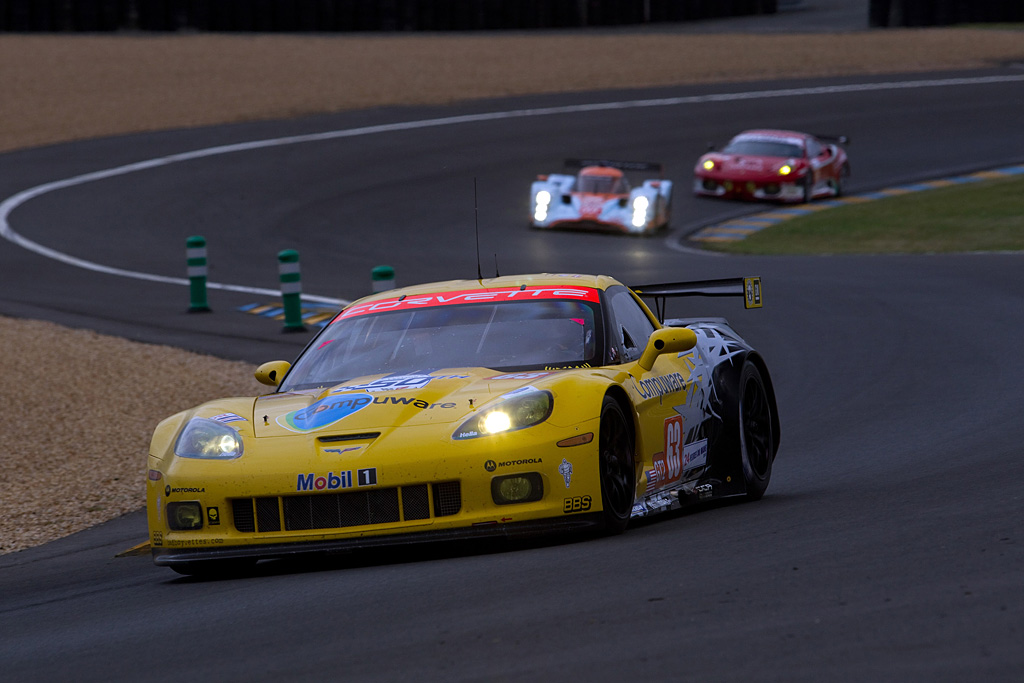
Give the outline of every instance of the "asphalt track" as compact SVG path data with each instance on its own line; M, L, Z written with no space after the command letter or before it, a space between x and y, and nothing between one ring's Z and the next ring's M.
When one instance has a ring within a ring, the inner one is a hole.
M775 126L851 137L852 192L1024 162L1024 71L1011 67L983 72L710 86L523 98L442 109L399 108L79 142L0 155L0 198L93 172L227 144L485 113L674 98L673 104L596 108L385 131L205 156L55 189L6 207L10 230L45 247L103 266L174 278L184 276L184 238L201 233L209 242L212 281L273 289L279 249L300 250L305 292L346 300L368 293L370 268L383 262L395 267L399 284L476 275L473 186L477 182L483 271L603 271L629 282L751 275L763 277L766 308L746 313L736 302L702 301L669 313L724 314L766 357L777 388L784 434L772 484L760 503L720 505L637 525L619 537L578 542L487 546L456 545L348 556L310 565L264 562L256 576L218 582L182 578L142 557L113 557L146 537L141 512L45 546L0 558L0 669L7 680L251 679L448 680L1018 680L1024 661L1024 537L1021 532L1024 371L1018 348L1023 323L1021 254L782 257L723 257L686 250L684 235L701 225L761 208L692 198L688 193L691 164L708 145L746 127ZM279 323L235 311L260 296L247 291L213 291L211 314L188 315L186 287L86 270L0 241L0 313L39 318L255 362L294 355L310 335L282 333ZM574 155L661 161L677 184L672 230L652 239L526 229L528 181ZM793 92L771 96L735 96L766 90Z

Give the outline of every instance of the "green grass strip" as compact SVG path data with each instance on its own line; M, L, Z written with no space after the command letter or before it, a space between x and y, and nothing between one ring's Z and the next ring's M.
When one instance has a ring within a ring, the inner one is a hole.
M787 220L734 242L704 243L706 248L718 251L747 254L893 253L938 253L984 251L1024 251L1024 177L1015 176L955 185L901 195L858 204L843 205Z

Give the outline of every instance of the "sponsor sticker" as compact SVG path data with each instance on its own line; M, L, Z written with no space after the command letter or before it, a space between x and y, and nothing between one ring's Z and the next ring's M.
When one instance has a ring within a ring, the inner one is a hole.
M325 428L361 410L373 402L373 397L367 393L349 393L347 394L333 394L321 399L302 409L290 412L278 417L276 421L281 427L297 433L305 433Z
M349 307L339 313L335 320L347 319L355 316L387 311L412 310L417 308L432 307L480 302L503 302L548 299L573 299L594 302L600 301L597 289L586 287L549 287L518 287L455 291L432 294L414 295L376 301Z
M227 412L214 416L210 419L226 424L232 423L233 422L246 421L246 418L231 412Z
M494 376L485 378L489 380L520 380L524 381L542 378L553 373L547 372L524 372L520 373L513 373Z
M678 371L667 375L653 377L641 380L638 383L634 378L634 384L638 392L642 398L646 399L664 396L682 391L686 389L686 380Z
M573 471L573 465L564 458L559 466L558 471L563 477L566 488L570 488L571 479Z
M359 391L377 392L382 391L398 391L420 389L425 387L431 381L435 379L467 379L469 375L446 375L410 374L408 375L395 375L381 378L365 383L340 387L332 393Z
M318 475L314 473L301 474L297 475L297 483L296 490L300 492L305 491L327 491L352 488L352 471L343 471L336 473L330 471L325 475Z

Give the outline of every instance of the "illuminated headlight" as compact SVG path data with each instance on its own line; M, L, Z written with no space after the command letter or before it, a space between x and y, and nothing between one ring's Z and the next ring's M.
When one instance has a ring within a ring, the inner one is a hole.
M243 442L237 431L230 427L214 420L196 417L189 421L179 436L174 448L175 455L186 458L224 460L238 458L243 454Z
M634 199L633 206L632 224L636 227L641 227L647 223L648 216L647 214L650 203L646 196L639 196Z
M785 176L790 174L793 170L791 166L787 164L779 168L779 174Z
M526 428L544 422L550 415L553 408L553 398L549 391L532 390L525 393L509 397L473 416L459 427L453 435L454 439L459 440L475 438Z
M715 162L710 159L704 161L702 165L705 170L709 171L714 170L715 166Z
M542 221L546 219L551 198L551 194L546 190L540 190L535 197L535 210L534 217L536 221Z
M173 530L189 531L201 529L203 525L203 516L200 504L196 502L175 502L167 504L167 512L168 526Z
M540 500L543 496L543 479L539 473L532 472L493 478L491 484L492 500L499 505L530 502Z

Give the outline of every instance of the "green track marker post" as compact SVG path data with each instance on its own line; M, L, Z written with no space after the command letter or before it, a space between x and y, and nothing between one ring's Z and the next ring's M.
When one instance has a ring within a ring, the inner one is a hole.
M208 273L206 239L201 236L192 236L187 238L186 243L187 273L189 279L190 293L190 305L188 312L210 312L207 300L207 277Z
M371 272L372 289L373 293L389 290L395 288L395 270L390 266L384 265L380 265L373 268Z
M285 314L284 332L303 332L307 330L302 322L301 299L301 282L298 252L292 248L278 252L280 288Z

